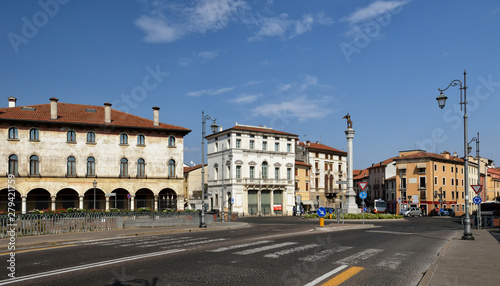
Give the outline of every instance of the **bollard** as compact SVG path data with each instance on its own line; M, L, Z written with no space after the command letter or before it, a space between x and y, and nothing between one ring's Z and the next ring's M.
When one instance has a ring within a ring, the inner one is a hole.
M322 216L319 221L320 223L320 227L323 227L324 225L324 219Z

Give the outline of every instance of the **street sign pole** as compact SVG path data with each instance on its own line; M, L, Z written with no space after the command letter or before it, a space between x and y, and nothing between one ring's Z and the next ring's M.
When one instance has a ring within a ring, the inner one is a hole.
M482 185L478 184L479 185L471 185L471 187L475 192L479 198L479 204L476 203L478 208L477 209L477 229L480 229L481 227L482 222L481 218L480 203L480 194L482 190Z

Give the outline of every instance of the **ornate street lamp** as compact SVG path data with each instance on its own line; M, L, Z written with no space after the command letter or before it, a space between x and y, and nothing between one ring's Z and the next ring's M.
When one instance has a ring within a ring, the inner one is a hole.
M204 200L205 194L205 188L204 177L205 179L204 172L205 174L204 167L204 149L205 135L206 131L205 130L206 120L212 120L213 124L211 125L211 129L212 133L218 132L217 131L218 127L215 123L217 119L213 119L208 115L205 116L203 109L202 112L202 146L201 150L202 158L202 178L201 182L202 194L202 199L201 216L199 228L206 228L207 226L205 220L205 204Z
M442 93L450 87L459 85L460 93L460 99L461 111L463 104L464 116L464 167L465 171L464 176L465 186L464 184L465 200L465 220L464 233L461 240L474 240L471 231L471 224L469 212L469 204L468 181L468 148L467 121L468 117L467 112L467 105L466 92L467 88L466 83L466 72L464 69L464 79L463 83L459 80L454 80L444 89L437 89L440 91L440 95L436 99L440 108L443 109L445 105L447 97ZM463 95L463 101L462 98L462 93Z
M96 190L97 182L95 179L92 184L93 184L94 192L94 204L93 208L95 211L96 207Z

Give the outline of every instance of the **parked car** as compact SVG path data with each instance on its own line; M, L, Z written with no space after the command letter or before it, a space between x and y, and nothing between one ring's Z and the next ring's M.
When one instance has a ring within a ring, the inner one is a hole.
M402 209L399 214L405 216L409 217L412 216L417 216L421 217L422 215L421 209L420 208L412 207L408 209Z
M455 211L452 209L447 208L449 209L444 209L443 212L440 212L441 216L447 216L454 217L455 215Z

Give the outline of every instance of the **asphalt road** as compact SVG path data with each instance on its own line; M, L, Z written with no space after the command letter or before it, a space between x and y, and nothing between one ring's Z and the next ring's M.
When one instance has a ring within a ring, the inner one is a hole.
M378 228L327 232L320 232L311 230L318 225L318 220L308 220L295 217L266 217L262 218L243 218L239 221L249 222L249 227L219 231L182 233L136 237L116 238L56 245L48 249L18 253L16 257L17 279L8 279L7 271L1 272L0 285L62 285L319 285L331 279L344 279L343 285L416 285L444 245L460 227L459 219L426 217L420 218L407 218L402 221L372 221Z

